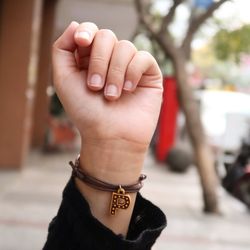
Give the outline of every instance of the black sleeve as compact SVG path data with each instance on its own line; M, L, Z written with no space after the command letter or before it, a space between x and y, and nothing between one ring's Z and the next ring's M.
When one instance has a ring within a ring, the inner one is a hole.
M138 194L130 224L128 234L126 239L119 235L114 234L113 232L102 224L92 215L88 204L76 187L72 177L63 191L63 199L56 217L50 222L47 241L44 246L43 250L121 250L149 250L152 246L166 225L166 217L160 209Z

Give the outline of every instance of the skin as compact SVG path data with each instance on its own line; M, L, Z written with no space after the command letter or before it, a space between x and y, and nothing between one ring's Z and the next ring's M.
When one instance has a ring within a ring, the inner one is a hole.
M119 41L111 30L103 29L99 30L95 24L87 22L79 24L73 21L55 42L52 51L53 78L56 91L66 111L80 132L81 138L81 149L80 153L81 165L84 171L98 179L114 184L128 185L136 182L141 172L145 155L157 123L162 99L162 75L156 61L148 52L138 51L131 42L124 40ZM116 234L126 235L137 194L131 194L131 206L125 210L117 210L115 217L109 214L111 193L93 189L76 179L76 185L89 203L93 215Z

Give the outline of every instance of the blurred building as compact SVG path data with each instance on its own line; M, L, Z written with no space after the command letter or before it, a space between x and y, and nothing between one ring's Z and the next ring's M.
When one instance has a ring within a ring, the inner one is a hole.
M108 28L113 30L117 35L119 39L129 39L135 31L137 23L136 15L132 0L23 0L0 0L0 116L0 168L18 168L22 165L31 147L41 147L44 141L48 112L49 101L48 88L51 84L51 74L50 53L52 41L62 32L72 20L80 22L89 21L95 22L101 28Z

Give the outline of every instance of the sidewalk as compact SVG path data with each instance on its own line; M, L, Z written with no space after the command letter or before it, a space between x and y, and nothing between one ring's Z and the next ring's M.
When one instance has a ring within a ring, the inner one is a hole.
M186 175L179 175L168 172L164 166L155 164L151 156L147 156L144 172L149 176L142 191L143 195L161 207L168 217L168 226L159 239L153 249L158 250L250 250L250 214L241 204L230 197L221 188L220 193L220 197L222 216L212 216L205 215L201 212L202 204L199 182L195 169L191 169ZM32 153L24 169L19 172L0 172L0 250L38 250L42 248L46 238L48 224L57 211L61 198L61 192L70 174L70 169L67 165L68 161L74 158L76 154L41 155L37 153Z

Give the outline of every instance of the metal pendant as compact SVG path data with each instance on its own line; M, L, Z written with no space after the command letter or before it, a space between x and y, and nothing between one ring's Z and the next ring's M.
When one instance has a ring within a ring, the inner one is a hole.
M111 202L110 211L111 215L115 215L117 209L127 209L129 207L131 200L129 195L127 194L125 194L125 190L120 186L117 191L112 193Z

